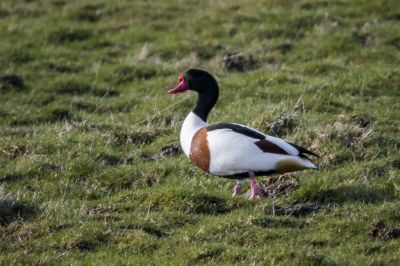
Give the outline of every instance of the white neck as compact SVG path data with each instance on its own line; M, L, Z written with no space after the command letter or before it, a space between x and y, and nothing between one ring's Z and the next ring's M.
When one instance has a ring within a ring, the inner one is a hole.
M201 128L207 125L207 123L202 120L202 119L192 112L191 111L185 119L182 126L180 134L180 140L181 146L184 152L187 156L189 156L191 144L192 139L195 133Z

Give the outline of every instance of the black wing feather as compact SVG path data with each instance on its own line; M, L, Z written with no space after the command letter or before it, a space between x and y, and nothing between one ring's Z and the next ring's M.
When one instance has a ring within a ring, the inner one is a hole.
M230 129L235 132L242 134L251 138L257 139L262 140L260 139L265 139L265 135L258 133L260 132L255 131L243 126L237 124L227 123L215 123L217 124L212 124L207 127L207 130L210 131L221 129Z
M222 129L230 129L235 132L242 134L251 138L262 140L266 140L265 135L262 134L249 128L237 124L227 123L215 123L217 124L212 124L207 127L207 131L212 131ZM285 141L287 142L287 143L295 148L299 151L299 156L306 159L311 160L305 155L307 154L318 157L320 157L320 156L313 152L305 148L290 142ZM272 143L269 145L273 145L282 150L282 152L276 152L275 150L275 153L286 154L288 154L279 147Z
M299 150L299 156L302 157L309 159L305 154L308 154L313 156L320 157L319 155L303 147L290 142L285 141L289 144L298 150Z

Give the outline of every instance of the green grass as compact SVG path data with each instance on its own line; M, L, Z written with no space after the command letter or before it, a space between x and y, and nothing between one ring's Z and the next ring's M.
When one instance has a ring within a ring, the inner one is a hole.
M400 256L400 136L400 8L397 1L310 1L129 1L3 0L0 4L0 211L0 264L188 265L192 264L299 265L398 265ZM177 77L190 67L201 67L215 74L221 86L220 100L210 116L210 122L239 122L308 147L320 154L320 171L309 171L278 177L265 177L258 180L273 192L273 197L252 202L243 197L230 198L234 181L210 176L195 168L183 154L154 160L150 158L164 146L178 143L180 125L193 104L196 95L170 96L166 91L177 83ZM222 58L231 52L249 54L257 62L253 70L245 72L227 71ZM279 215L273 211L275 207L283 208L295 202L317 204L319 211L302 215Z

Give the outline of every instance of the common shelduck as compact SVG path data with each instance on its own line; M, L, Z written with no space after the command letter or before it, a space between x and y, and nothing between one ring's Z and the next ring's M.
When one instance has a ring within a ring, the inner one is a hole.
M215 78L206 71L198 69L189 69L184 75L179 76L179 85L168 91L172 94L180 93L190 90L198 92L197 102L193 109L184 120L180 134L180 143L184 152L196 166L209 173L214 175L237 180L234 190L233 196L240 194L242 185L245 179L249 178L250 186L250 199L256 199L262 196L262 191L257 185L255 177L269 175L276 173L284 173L307 169L318 169L305 154L316 156L318 155L302 147L273 136L267 135L252 128L235 123L223 123L207 124L207 118L209 113L218 100L219 92L219 87Z

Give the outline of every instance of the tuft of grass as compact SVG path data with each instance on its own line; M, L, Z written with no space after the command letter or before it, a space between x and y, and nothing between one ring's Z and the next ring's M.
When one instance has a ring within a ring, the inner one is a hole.
M62 28L50 33L48 37L48 41L52 44L57 45L73 42L77 42L86 40L91 37L92 34L91 31L82 29L64 28Z

